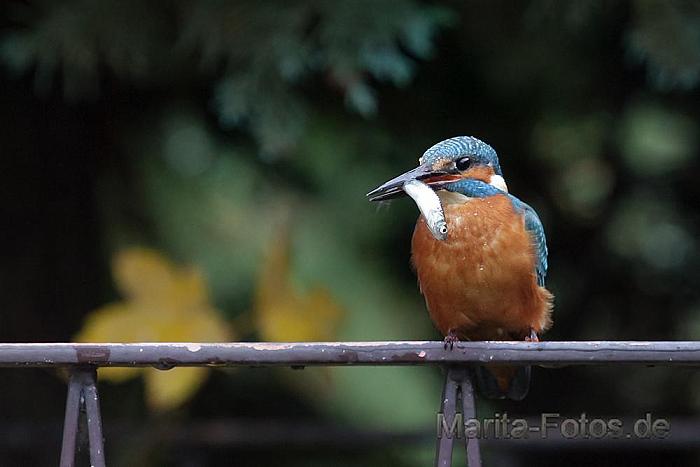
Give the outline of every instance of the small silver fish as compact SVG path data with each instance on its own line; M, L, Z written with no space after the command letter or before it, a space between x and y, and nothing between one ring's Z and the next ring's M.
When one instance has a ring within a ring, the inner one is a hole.
M447 240L448 229L443 210L439 197L428 185L418 180L412 180L403 184L403 189L414 201L425 218L429 229L435 239L442 241Z

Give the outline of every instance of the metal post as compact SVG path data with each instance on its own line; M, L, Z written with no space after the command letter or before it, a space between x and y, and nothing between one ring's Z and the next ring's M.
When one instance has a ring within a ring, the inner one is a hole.
M62 446L60 461L60 467L72 467L74 466L80 407L81 403L82 386L79 376L77 372L72 372L69 379L64 424Z
M450 376L451 368L447 368L442 396L440 412L449 426L454 422L457 415L457 401L458 383ZM437 450L435 464L436 467L451 467L453 445L453 436L457 433L445 433L440 425L441 422L438 418L437 435L438 433L437 446Z
M453 377L460 376L459 384L462 407L463 420L476 419L475 394L471 375L472 373L465 368L460 368L458 374L456 368L453 373ZM481 460L479 442L478 437L469 437L465 432L465 444L467 459L467 463L469 467L481 467Z
M71 374L68 387L61 456L60 461L60 467L73 467L75 463L76 442L79 430L79 422L80 410L83 405L86 411L91 467L105 467L104 444L97 386L96 367L77 367Z
M99 401L99 397L97 389L97 374L95 367L85 372L84 401L85 402L89 442L90 446L90 454L91 466L98 467L105 467L104 440L102 433L102 425Z
M465 367L452 366L447 368L442 400L441 405L441 412L450 429L458 415L457 408L457 400L461 399L461 416L456 423L463 423L476 417L474 392L469 368ZM440 426L436 427L440 436L437 442L436 467L450 467L452 460L453 440L455 436L464 436L468 467L481 467L481 459L478 438L468 438L462 426L457 427L456 432L446 435Z

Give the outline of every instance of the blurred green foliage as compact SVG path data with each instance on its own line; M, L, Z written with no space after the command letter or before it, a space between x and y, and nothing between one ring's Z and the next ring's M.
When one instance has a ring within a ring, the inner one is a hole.
M550 240L550 287L556 295L554 327L545 339L700 339L698 128L700 120L700 9L695 2L642 0L576 1L533 0L529 2L381 0L198 1L6 1L0 37L3 151L6 221L10 225L2 274L7 287L0 341L58 341L76 334L88 312L118 297L109 279L109 260L120 248L144 244L205 272L214 305L244 339L264 339L251 317L261 268L282 224L289 230L289 282L301 296L321 286L345 312L336 336L338 340L436 339L409 265L409 242L417 210L408 200L377 206L367 203L365 192L414 164L426 147L442 139L463 134L478 136L496 147L511 191L538 209ZM440 396L440 372L422 368L334 368L329 370L217 372L187 406L172 414L147 418L140 382L104 387L105 420L121 419L143 426L143 436L175 421L235 417L308 421L385 430L431 430ZM663 416L698 412L697 375L676 370L582 369L537 370L526 402L484 404L480 413L534 414L540 411L638 416L649 411ZM434 445L427 443L355 450L275 448L281 465L425 465ZM61 417L63 385L53 377L27 393L36 376L25 373L8 378L0 410L12 419ZM655 465L668 461L692 463L692 454L593 453L573 450L523 458L493 451L494 461L523 465ZM132 449L115 443L107 454L120 465L217 465L227 462L227 453L203 448L180 458L155 443L142 440ZM235 452L240 465L254 465L264 449ZM9 458L31 466L39 454L12 452ZM42 401L21 412L27 398Z

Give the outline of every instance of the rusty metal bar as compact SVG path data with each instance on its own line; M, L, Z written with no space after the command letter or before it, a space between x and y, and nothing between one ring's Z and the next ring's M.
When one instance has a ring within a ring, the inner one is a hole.
M84 406L87 420L88 436L90 451L90 465L94 467L105 467L104 446L99 399L96 382L96 368L82 366L76 368L72 371L69 379L60 463L60 467L71 467L75 466L76 443L79 431L80 408Z
M512 364L557 366L576 365L635 364L669 366L700 366L700 342L646 342L624 341L562 342L460 342L451 350L445 350L442 342L403 341L397 342L266 343L145 343L123 344L32 343L0 344L0 367L48 367L84 365L103 366L152 366L163 369L179 366L277 366L336 365L373 365L377 366L475 364L503 362Z

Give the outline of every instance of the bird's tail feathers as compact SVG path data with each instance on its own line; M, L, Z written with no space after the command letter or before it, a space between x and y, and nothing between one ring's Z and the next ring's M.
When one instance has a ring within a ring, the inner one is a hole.
M502 399L506 398L518 401L524 399L528 392L531 376L531 366L522 366L518 367L494 364L476 367L475 372L477 385L480 391L485 397L495 399Z

